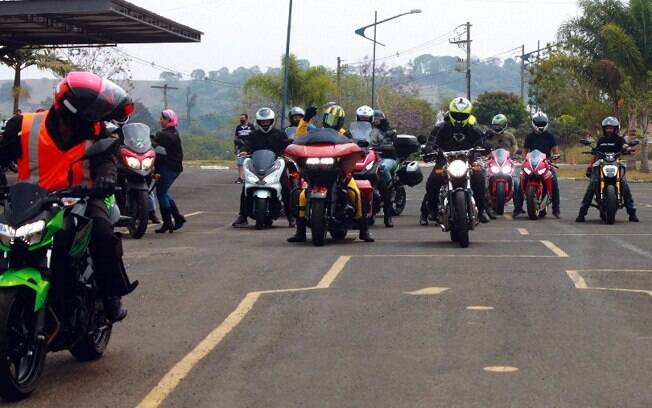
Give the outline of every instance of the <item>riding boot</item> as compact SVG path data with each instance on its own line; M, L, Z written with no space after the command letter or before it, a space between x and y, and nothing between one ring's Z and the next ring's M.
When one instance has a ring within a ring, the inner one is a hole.
M486 212L490 219L494 220L497 219L496 213L492 206L490 205L486 205L485 208Z
M110 296L102 299L106 316L110 321L114 323L122 320L126 317L128 312L126 308L122 304L121 297L117 296Z
M186 218L182 215L178 209L174 200L170 200L171 207L170 208L171 213L174 219L174 230L176 230L181 229L186 221Z
M580 208L578 215L575 221L579 223L581 223L585 222L585 217L587 214L588 213L587 209L583 208Z
M172 217L171 213L170 208L165 208L161 207L160 209L161 215L163 222L161 227L155 230L156 233L163 233L168 232L173 233L174 231L174 226L172 222Z
M161 222L157 216L156 211L157 210L150 210L149 213L149 220L151 224L160 224Z
M287 239L288 242L293 243L302 242L306 242L307 238L306 235L307 221L305 217L296 217L296 230L295 235Z
M373 237L371 235L368 228L368 220L365 216L359 220L359 239L364 241L367 242L373 242L375 241Z
M393 210L391 203L384 205L384 211L383 209L384 215L384 223L386 228L392 228L394 227L392 218Z
M634 208L630 209L627 209L627 212L629 216L629 221L632 222L639 222L639 220L636 214L636 209Z

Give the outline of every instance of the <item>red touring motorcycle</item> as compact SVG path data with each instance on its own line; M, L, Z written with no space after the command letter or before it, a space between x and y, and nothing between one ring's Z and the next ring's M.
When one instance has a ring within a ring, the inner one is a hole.
M491 202L491 204L497 215L503 215L505 206L513 198L513 183L514 165L509 152L501 148L492 152L490 158L487 163L487 167L488 192Z
M356 225L354 206L349 205L348 196L350 191L347 187L348 181L356 163L364 153L359 146L330 129L320 129L311 132L306 136L299 139L287 147L285 153L296 162L306 183L306 207L305 212L307 221L312 233L312 241L315 246L323 246L327 230L335 241L345 239L348 230ZM357 182L362 198L364 212L369 209L373 195L373 188L369 181L361 180Z
M553 165L551 161L545 154L538 150L533 150L527 154L522 164L520 184L526 202L528 217L532 220L545 217L552 202L553 182Z
M353 176L359 186L361 182L366 181L370 183L373 189L373 197L371 206L367 214L369 221L369 225L374 225L375 216L380 210L382 200L377 186L381 176L381 158L377 151L370 147L370 138L372 130L372 123L361 121L355 121L350 124L349 128L353 141L363 150L363 157L358 160L355 164Z

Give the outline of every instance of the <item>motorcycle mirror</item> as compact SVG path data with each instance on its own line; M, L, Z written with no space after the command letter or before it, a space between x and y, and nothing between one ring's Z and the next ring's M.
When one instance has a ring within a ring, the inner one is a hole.
M88 148L85 153L81 158L80 161L88 160L92 158L100 156L106 154L110 149L114 147L117 142L117 139L110 138L106 138L97 141Z
M593 140L591 139L580 139L580 142L582 145L589 146L593 143Z
M640 144L641 143L640 140L634 140L630 142L628 142L629 147L630 146L635 146Z
M365 148L369 146L369 142L366 140L358 140L357 143L358 146L362 148Z

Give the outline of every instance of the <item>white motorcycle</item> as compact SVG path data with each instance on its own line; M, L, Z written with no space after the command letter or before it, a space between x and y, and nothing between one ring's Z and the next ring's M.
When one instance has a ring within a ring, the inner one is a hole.
M253 218L256 222L255 226L258 230L272 226L273 220L278 219L281 214L281 210L283 206L281 178L285 173L285 162L283 158L276 155L273 151L267 150L258 150L245 160L243 165L244 169L245 206L246 216Z

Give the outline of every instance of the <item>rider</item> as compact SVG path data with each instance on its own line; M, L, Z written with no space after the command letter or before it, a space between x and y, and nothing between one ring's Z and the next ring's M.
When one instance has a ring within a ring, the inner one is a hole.
M307 128L308 121L314 117L316 110L315 106L307 109L305 117L297 131L297 137L306 137L317 135L321 132L328 133L335 133L341 137L345 116L344 110L339 105L332 105L326 108L323 117L323 128L312 131L309 136L306 136L307 133L300 133L299 129ZM359 238L366 242L375 242L368 229L368 221L364 210L360 191L353 177L349 173L347 184L347 188L349 191L348 200L355 209L355 217L358 222L359 228ZM288 238L288 242L304 242L307 240L306 233L307 221L305 217L306 200L305 189L299 194L298 215L296 222L296 231L294 236Z
M501 149L507 150L512 157L517 153L518 147L515 136L510 132L506 130L508 126L508 118L503 114L497 114L492 119L491 126L485 133L485 140L492 148L492 150ZM487 203L486 207L488 214L492 219L496 219L496 215L491 205L490 204L489 197L487 197Z
M425 154L435 152L438 148L444 151L468 150L477 147L484 147L483 133L471 123L473 116L471 115L472 105L468 99L459 97L452 100L449 106L448 119L435 126L426 145ZM438 212L439 193L445 180L443 175L436 172L442 168L444 163L438 160L427 182L426 189L426 195L422 203L420 225L428 225L428 214L436 216ZM479 222L486 223L490 221L485 211L485 180L483 171L474 171L471 177L471 184L479 214Z
M275 114L273 110L264 106L256 112L256 129L250 134L245 143L240 154L241 158L250 155L259 150L272 150L277 156L282 155L289 142L287 134L274 126L275 122ZM282 198L289 224L293 226L294 221L290 210L290 190L288 177L281 177L282 194ZM240 206L238 218L232 223L232 227L246 227L248 224L245 207L246 201L245 189L243 185L240 200Z
M602 121L603 136L598 141L596 147L596 152L611 153L629 152L630 149L625 140L619 133L620 124L617 118L609 116ZM590 178L590 182L588 186L575 222L585 222L585 217L592 202L595 192L598 188L599 178L599 167L592 164L598 160L597 153L588 165L586 175ZM639 222L631 191L625 177L625 167L621 166L622 176L621 183L624 202L629 218L629 222Z
M70 72L58 85L55 91L53 106L49 110L38 113L25 113L9 120L0 147L0 165L6 165L17 160L18 170L17 181L34 183L49 191L54 191L71 186L68 180L69 169L73 169L73 186L92 184L94 193L93 198L89 199L86 214L92 221L93 228L89 246L98 285L108 319L115 322L124 319L128 312L121 304L121 297L134 290L138 282L130 283L122 258L123 251L120 236L114 230L103 198L113 193L117 180L117 173L115 152L90 160L87 172L85 166L71 166L79 161L88 147L99 139L111 137L103 121L116 114L116 107L121 106L125 111L120 116L127 116L134 111L134 103L124 103L129 97L124 90L112 82L89 72ZM61 244L53 255L53 269L65 264L65 245ZM59 242L70 241L66 239L65 229Z
M387 119L383 111L379 110L373 110L373 129L370 137L371 141L371 146L380 152L382 159L383 178L379 184L379 188L383 202L384 223L387 228L393 228L392 216L393 214L393 204L391 199L392 177L392 171L397 165L395 144L397 136L396 130L391 128ZM358 109L367 108L371 108L364 106Z
M296 106L291 108L288 115L289 123L288 127L298 127L301 120L305 118L305 112L300 106ZM308 131L316 129L316 127L312 124L308 124Z
M555 135L548 131L549 119L545 113L539 111L533 115L531 122L534 131L525 136L523 154L524 158L530 151L538 150L545 154L549 160L560 154ZM556 218L560 218L560 195L557 175L553 168L553 185L552 200L553 214ZM523 213L523 202L524 200L522 190L519 188L514 191L514 205L513 218Z

